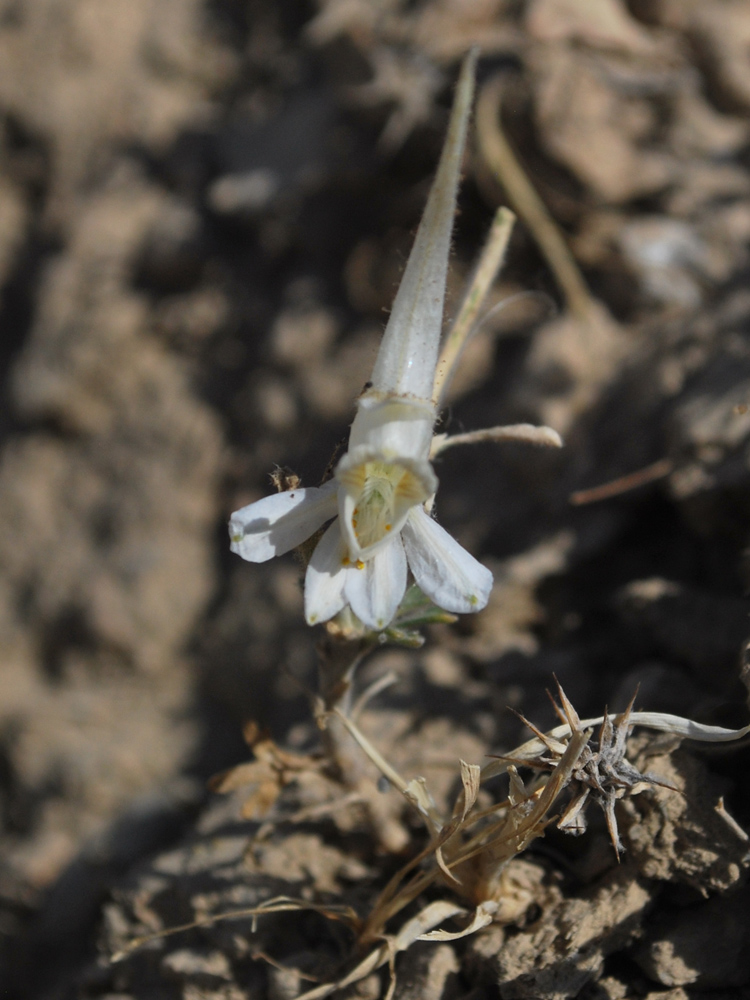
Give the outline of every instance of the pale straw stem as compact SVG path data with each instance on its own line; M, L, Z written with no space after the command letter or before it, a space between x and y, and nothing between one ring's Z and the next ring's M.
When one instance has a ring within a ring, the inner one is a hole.
M517 212L527 225L547 260L564 295L570 312L580 318L588 319L592 311L592 299L582 275L559 229L515 155L503 132L500 119L501 109L502 79L498 77L488 82L483 88L478 100L476 121L479 148L487 165L500 183Z
M559 448L563 446L562 438L554 429L544 426L539 426L528 424L518 424L490 428L454 435L443 434L434 436L431 449L430 458L433 459L446 450L453 447L489 442L494 443L512 441L542 446Z
M508 244L516 217L507 207L500 207L497 211L471 281L456 318L446 338L436 371L433 394L433 400L439 405L452 377L461 354L475 328L479 312L503 264Z

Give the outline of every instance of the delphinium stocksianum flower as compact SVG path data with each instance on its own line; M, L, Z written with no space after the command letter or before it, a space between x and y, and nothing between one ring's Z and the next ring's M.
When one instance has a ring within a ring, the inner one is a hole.
M447 360L439 366L441 332L450 244L462 160L473 95L475 54L471 54L464 63L439 167L365 392L358 398L347 451L336 466L333 478L319 487L291 489L267 497L234 512L229 523L232 551L252 562L263 562L297 547L330 521L309 559L305 576L305 616L310 625L330 620L348 607L367 629L380 632L394 622L407 590L409 571L423 594L438 608L451 613L477 612L487 605L493 582L492 574L439 525L431 513L438 482L429 457L454 442L443 435L432 439L439 401L436 386L445 382ZM523 426L515 436L511 427L460 436L467 441L496 436L560 445L553 430ZM503 250L513 220L506 209L500 231ZM493 269L495 273L503 256L500 252ZM477 299L476 286L468 297ZM455 338L451 358L456 358Z

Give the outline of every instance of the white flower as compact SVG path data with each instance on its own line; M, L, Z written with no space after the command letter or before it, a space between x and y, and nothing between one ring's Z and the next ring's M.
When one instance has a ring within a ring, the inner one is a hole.
M267 497L232 514L230 525L231 549L251 562L263 562L299 545L335 516L313 552L305 576L305 615L309 624L329 620L348 604L365 626L379 630L390 624L406 591L408 566L418 586L437 606L452 612L475 612L487 605L493 576L432 519L423 506L434 497L438 482L429 460L436 412L433 391L440 341L444 295L456 195L472 96L475 58L472 54L464 63L440 164L377 357L369 389L358 399L347 452L336 467L334 479L318 488L296 489Z

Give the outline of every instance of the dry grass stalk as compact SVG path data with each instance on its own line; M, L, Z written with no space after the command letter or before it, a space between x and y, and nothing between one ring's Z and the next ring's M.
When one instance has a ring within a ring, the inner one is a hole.
M476 122L478 145L485 162L503 187L518 214L528 226L552 270L570 311L580 320L589 320L595 313L594 303L585 281L557 225L515 155L504 133L500 122L503 82L502 77L496 77L483 87L477 103Z
M244 908L199 917L192 921L133 939L123 948L109 957L112 965L123 960L140 948L176 934L226 921L253 918L253 925L260 916L284 912L314 911L330 919L346 923L355 930L362 924L355 911L350 907L343 905L320 905L283 896L279 896L268 900L256 907Z
M446 337L436 371L433 393L433 398L439 406L442 402L466 344L477 327L480 311L503 265L507 248L515 221L515 215L505 207L500 207L496 212L491 228L456 318Z

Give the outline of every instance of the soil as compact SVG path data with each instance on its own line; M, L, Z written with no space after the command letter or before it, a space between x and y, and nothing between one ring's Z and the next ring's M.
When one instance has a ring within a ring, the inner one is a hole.
M395 790L383 790L377 836L357 807L291 820L332 792L300 779L249 807L247 789L217 796L208 778L253 757L241 735L248 723L300 759L320 747L313 719L317 632L304 625L299 565L292 556L253 566L228 553L227 515L273 489L268 476L278 464L317 485L352 420L353 402L366 380L440 151L458 63L471 44L480 45L479 87L501 75L504 131L578 261L600 320L596 339L579 319L522 219L491 302L513 301L487 318L468 349L440 428L452 432L508 423L547 422L565 436L561 452L508 443L452 450L439 460L439 520L496 574L489 608L452 625L433 625L421 650L381 646L362 665L361 688L393 669L398 679L362 712L361 728L405 776L424 775L439 804L455 798L459 759L480 764L529 737L508 705L545 730L556 723L546 692L557 678L582 717L623 710L637 688L637 707L735 728L747 722L750 440L750 7L742 0L316 0L0 0L0 960L0 996L9 1000L280 1000L343 974L354 944L346 928L314 910L219 921L149 943L115 964L110 957L134 937L282 896L366 912L390 875L424 845L420 825ZM505 868L502 918L458 942L419 942L396 958L397 999L750 998L749 755L743 744L714 749L635 735L628 754L666 784L618 803L620 862L595 811L580 838L551 830ZM475 144L466 161L448 293L452 316L497 207L508 199ZM340 995L376 997L387 990L387 966ZM581 492L639 473L603 495Z

